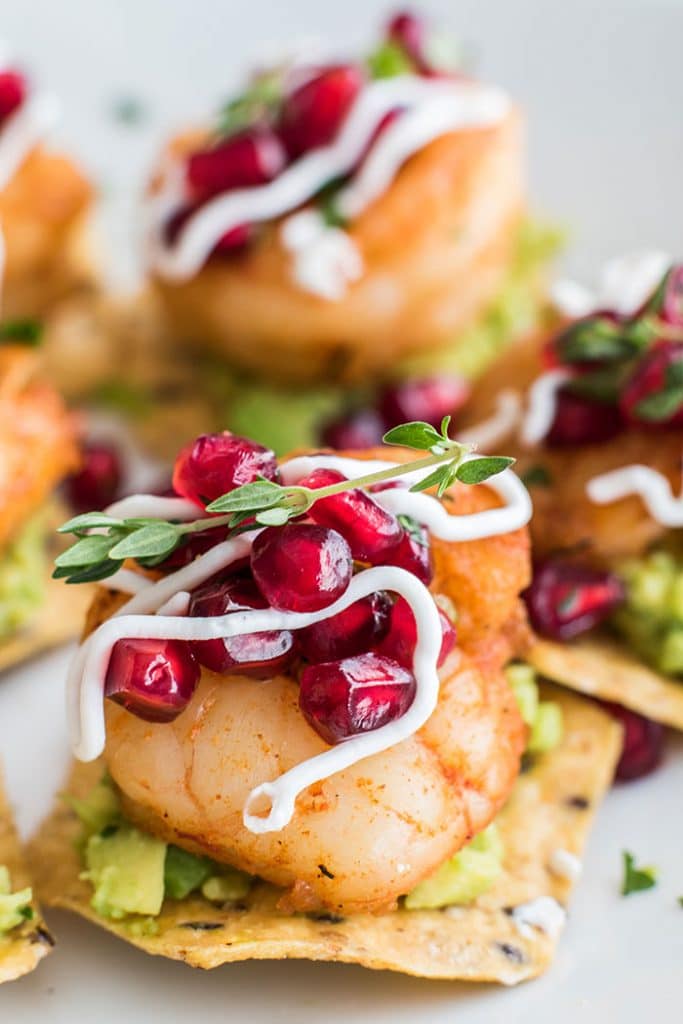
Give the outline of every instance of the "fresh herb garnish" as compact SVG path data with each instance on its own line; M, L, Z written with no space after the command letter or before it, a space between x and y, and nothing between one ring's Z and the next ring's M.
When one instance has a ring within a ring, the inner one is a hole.
M646 867L638 868L635 863L635 859L633 855L627 851L622 851L624 875L622 883L621 894L625 896L635 892L647 890L656 886L656 869L652 867Z
M282 99L283 91L283 75L281 69L257 75L242 94L227 102L219 112L216 132L220 138L229 136L256 123L270 119L276 111Z
M24 345L28 347L34 347L38 345L41 339L43 330L42 325L39 321L31 319L17 319L0 324L0 345L4 343Z
M439 432L428 423L414 422L393 428L384 437L385 443L428 452L426 457L357 478L314 489L298 486L286 486L261 478L230 491L206 506L212 517L179 523L147 518L118 519L100 511L76 516L60 527L59 533L75 535L77 541L56 558L53 576L74 583L99 581L113 575L129 557L146 567L153 567L166 559L185 538L194 533L202 533L225 526L236 532L263 526L279 526L307 512L317 500L351 489L365 488L421 470L432 469L424 478L413 484L410 490L416 492L436 488L439 497L456 481L466 484L478 484L501 472L513 463L513 459L499 456L472 457L469 447L451 439L448 435L450 417L444 417Z
M133 95L122 95L113 102L111 110L112 117L121 124L130 127L136 126L141 124L146 120L147 114L147 110L145 104L140 98Z
M635 407L635 411L639 418L651 422L665 422L672 418L683 406L683 359L667 367L664 377L663 388L659 391L649 395L638 402Z
M541 464L537 464L530 467L521 477L522 481L526 487L538 486L539 487L548 487L552 485L553 479L549 470Z

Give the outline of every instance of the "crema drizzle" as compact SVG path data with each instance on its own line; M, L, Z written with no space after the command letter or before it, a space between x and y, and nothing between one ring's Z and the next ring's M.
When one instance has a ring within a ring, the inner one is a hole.
M441 630L436 604L424 584L405 570L391 566L370 568L357 574L340 600L317 613L304 614L270 609L229 613L225 616L185 618L191 590L248 554L258 531L222 542L184 568L156 582L135 583L121 570L113 579L115 588L134 591L134 596L91 634L75 655L68 677L69 723L76 757L88 761L100 755L105 746L104 681L114 643L124 638L196 640L217 639L278 629L296 630L337 614L362 597L384 589L400 595L409 603L417 623L417 642L412 663L417 695L405 716L372 732L358 735L300 764L277 779L257 786L247 799L243 815L244 827L255 833L280 830L293 818L296 798L306 787L412 736L430 717L438 701L439 682L436 664L441 643ZM487 482L505 502L505 506L463 516L452 515L433 497L396 488L376 493L373 498L385 508L410 515L426 525L435 536L448 540L470 540L512 531L529 521L532 506L525 488L509 469ZM294 458L281 467L283 481L292 485L316 467L336 468L352 479L397 464L378 460L358 460L326 455ZM144 515L165 517L171 500L180 512L187 511L180 500L138 496L114 508L144 508ZM430 469L406 476L409 483Z
M683 528L683 493L679 496L674 496L670 482L664 475L646 465L634 464L602 474L591 479L586 486L587 495L592 502L602 505L612 503L633 495L640 497L654 520L667 528Z

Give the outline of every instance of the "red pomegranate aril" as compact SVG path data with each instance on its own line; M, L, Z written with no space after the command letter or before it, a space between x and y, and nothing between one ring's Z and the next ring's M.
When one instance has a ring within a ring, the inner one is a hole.
M683 264L672 267L667 279L660 315L665 322L677 327L683 327Z
M387 27L387 35L390 40L400 46L411 59L422 67L423 61L423 55L426 39L426 26L423 19L409 11L398 13L392 17Z
M416 688L415 679L407 669L388 658L370 652L359 656L306 667L301 676L299 702L303 715L314 730L329 744L336 744L359 734L375 730L403 716L414 700Z
M253 482L260 476L273 481L279 476L276 459L272 451L248 439L226 431L222 433L202 435L184 447L176 459L173 475L173 485L177 493L203 507L224 494L242 485Z
M348 542L354 559L376 565L383 561L402 539L402 527L395 516L377 504L369 494L358 487L317 500L307 514L318 524L332 528L342 534ZM329 469L317 469L298 484L316 490L348 479L341 472Z
M552 426L545 440L546 444L551 447L560 447L604 442L613 438L621 431L623 424L621 413L617 406L587 398L574 393L567 388L562 388L558 394L556 413Z
M315 612L330 605L344 594L351 580L353 565L351 551L347 542L339 532L316 524L290 523L282 527L267 527L255 538L251 555L251 566L256 583L271 607L286 611Z
M226 191L263 185L278 176L286 165L287 155L281 140L275 132L265 126L248 129L230 137L214 146L191 154L187 163L187 182L198 202L204 202Z
M452 415L459 410L468 398L470 390L469 385L460 377L442 374L399 383L385 390L380 399L379 408L386 427L390 428L406 422L421 421L429 423L438 429L445 415Z
M150 722L170 722L182 712L190 701L198 683L200 675L199 666L188 644L174 640L138 639L121 639L114 645L107 670L105 681L105 696L121 705L138 717Z
M86 442L81 449L82 459L81 468L66 481L66 492L69 503L77 513L105 508L119 497L123 474L119 453L114 446L101 442Z
M683 426L683 342L667 341L656 342L640 360L626 384L621 396L620 405L624 417L631 423L650 428L667 428Z
M567 640L586 632L606 620L625 599L625 586L618 577L611 573L563 561L549 561L535 568L532 583L523 594L533 628L541 635L557 640Z
M212 250L212 255L232 255L247 247L254 237L255 233L255 229L253 225L249 224L243 224L235 227L228 231L221 237Z
M615 703L601 702L607 711L622 724L624 730L622 753L616 769L615 778L621 781L631 781L650 774L658 767L662 760L665 735L665 729L663 725Z
M413 657L417 641L417 626L411 607L403 598L399 598L393 606L391 612L388 633L377 649L379 653L396 661L406 667L412 667ZM438 659L437 666L441 667L455 646L457 637L455 627L440 607L438 611L442 630L442 643Z
M410 572L428 587L434 577L434 568L429 534L426 528L416 523L415 530L419 535L419 539L406 529L402 538L396 547L391 551L383 564L400 567Z
M0 122L8 117L18 109L25 99L27 91L27 85L24 76L16 71L7 70L0 72Z
M206 553L218 544L228 539L230 532L229 528L225 527L205 531L207 532L189 534L183 542L162 562L154 566L158 570L164 572L174 571L188 565L201 555ZM230 565L230 573L236 573L249 566L249 561L248 557Z
M285 668L294 655L295 645L293 634L287 630L274 630L266 632L246 634L238 636L192 642L192 649L200 664L217 673L231 672L258 678L266 678ZM193 593L188 614L193 618L220 616L243 610L268 608L268 604L252 579L246 576L231 576L226 580L212 581L205 584Z
M332 421L322 428L321 437L324 444L338 450L362 450L380 445L385 431L384 423L378 412L370 408L362 408L348 413Z
M279 130L285 146L291 157L297 157L306 152L330 143L338 133L364 83L364 74L360 66L349 64L328 67L291 92L285 99L280 117Z
M304 657L311 662L326 662L354 656L370 650L382 640L388 629L391 601L385 592L377 592L354 603L345 610L334 616L320 621L299 631L297 635L298 645Z

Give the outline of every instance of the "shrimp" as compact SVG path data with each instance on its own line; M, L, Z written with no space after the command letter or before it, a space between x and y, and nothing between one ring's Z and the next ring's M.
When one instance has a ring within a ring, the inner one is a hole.
M527 732L502 669L511 656L520 653L526 640L518 594L530 574L527 532L462 544L435 542L436 574L432 589L456 604L465 637L440 670L441 688L437 709L420 731L408 739L308 788L300 795L292 821L282 831L256 835L244 828L241 812L252 789L328 748L306 722L298 706L298 686L295 677L282 673L264 682L240 676L220 676L205 670L188 708L171 724L149 724L108 701L105 758L129 819L162 838L268 880L284 890L281 907L291 910L330 909L343 912L379 912L396 906L396 901L482 830L503 806L517 775ZM464 511L476 511L496 500L486 488L457 486L448 495ZM101 591L87 623L91 631L121 603L121 596Z
M498 448L517 458L516 471L522 476L532 467L542 466L548 476L549 485L533 487L534 514L530 526L534 556L542 558L563 549L580 548L583 559L606 566L625 556L639 556L666 533L666 528L654 521L639 497L631 497L603 506L591 503L585 488L593 477L634 463L643 463L662 474L670 483L674 494L681 487L682 449L680 429L650 431L630 427L613 439L597 444L588 444L575 447L552 448L542 445L525 450L514 435L500 441ZM512 388L524 393L535 378L543 371L541 356L544 337L534 336L507 352L476 386L461 426L469 429L492 413L496 397L502 390Z

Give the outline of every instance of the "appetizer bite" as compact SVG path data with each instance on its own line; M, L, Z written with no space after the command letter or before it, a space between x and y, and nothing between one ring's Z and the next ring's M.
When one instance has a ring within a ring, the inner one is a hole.
M174 464L174 497L136 496L64 524L77 542L57 559L58 572L70 579L103 579L67 681L69 718L76 756L83 762L68 785L69 803L50 818L33 843L39 890L48 903L73 908L145 949L207 967L238 959L292 957L343 960L427 976L515 982L533 976L549 964L564 921L564 907L593 810L612 778L620 730L601 710L569 695L540 700L534 670L523 662L530 640L520 593L529 582L529 496L504 457L478 456L448 437L447 418L439 431L424 423L401 424L384 438L393 447L356 456L326 452L277 460L272 450L230 433L203 436L185 447ZM515 786L523 754L527 773Z
M30 880L21 851L10 808L7 802L0 775L0 983L14 980L32 971L54 946L54 940L42 921L38 907L34 899Z
M54 544L49 543L58 513L51 501L52 491L79 462L74 422L57 393L41 379L38 354L30 347L7 340L8 326L0 335L0 670L29 655L76 634L87 596L72 590L64 595L63 588L50 581L49 563L55 553Z
M72 160L46 149L43 140L56 118L59 109L53 96L36 92L24 74L3 55L0 59L0 277L2 284L2 316L9 319L39 316L57 300L90 281L92 277L84 234L84 223L92 198L92 188Z
M219 359L205 363L206 391L221 396L221 422L283 451L319 442L319 423L336 417L352 395L360 404L386 380L444 372L473 374L483 366L502 342L529 325L541 305L539 265L547 254L549 238L525 225L524 143L521 112L501 89L476 80L464 72L461 50L416 15L395 15L374 53L356 60L294 59L257 72L211 124L171 140L155 174L146 204L148 268L171 334L194 354L210 352ZM382 425L377 418L364 446L381 443ZM464 386L460 380L446 413L454 410Z
M542 638L530 658L547 676L638 712L654 722L616 710L625 721L633 755L620 769L626 777L644 773L658 763L663 731L655 722L683 728L683 500L680 495L683 461L683 268L661 253L648 252L615 261L607 267L599 294L593 296L574 286L558 288L558 300L573 314L548 338L535 338L509 354L477 385L466 423L487 434L487 443L505 443L517 456L519 469L535 500L531 529L535 562L534 579L525 596L532 624Z

